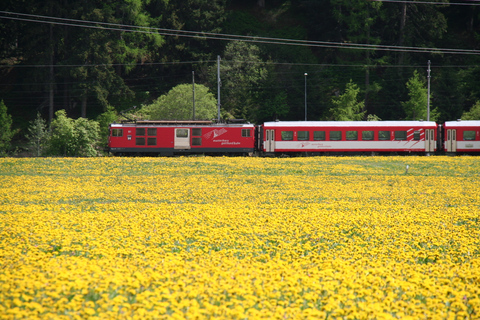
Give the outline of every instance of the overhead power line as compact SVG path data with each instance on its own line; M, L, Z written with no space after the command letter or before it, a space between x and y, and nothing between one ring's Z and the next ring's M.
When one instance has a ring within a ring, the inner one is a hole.
M369 1L374 1L386 3L398 3L419 4L440 5L450 6L450 5L471 6L479 6L480 2L475 0L474 1L464 2L448 2L428 1L419 1L411 0L413 1L405 0L371 0Z
M39 15L0 11L0 19L6 19L30 22L88 28L127 32L151 34L156 34L166 36L183 37L214 40L233 41L241 41L255 43L278 45L286 45L329 48L336 48L360 50L373 50L403 52L432 53L441 54L480 54L479 50L445 48L432 48L401 46L378 45L353 43L347 42L337 42L302 40L282 38L251 36L205 32L170 29L140 26L81 20Z

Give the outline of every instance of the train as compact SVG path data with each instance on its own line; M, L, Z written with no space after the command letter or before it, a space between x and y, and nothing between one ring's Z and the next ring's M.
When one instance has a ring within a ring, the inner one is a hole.
M116 156L132 156L136 155L153 156L199 155L267 156L326 155L379 154L422 154L426 155L443 154L480 154L480 120L459 120L440 123L432 121L271 121L257 125L242 121L217 122L213 121L138 120L110 124L107 151Z

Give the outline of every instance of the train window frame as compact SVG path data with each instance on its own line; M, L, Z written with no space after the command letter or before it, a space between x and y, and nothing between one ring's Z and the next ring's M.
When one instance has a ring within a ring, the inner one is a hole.
M123 137L123 129L118 128L114 128L113 130L112 128L111 135L113 137Z
M297 131L297 140L300 141L308 141L309 139L309 131Z
M179 138L188 138L189 136L189 129L185 128L178 128L174 131L176 131L176 137Z
M341 141L342 139L342 131L336 130L329 132L329 140L332 141Z
M136 136L145 136L145 128L136 128Z
M157 134L157 128L147 128L147 136L156 136Z
M156 146L157 144L157 138L155 137L148 137L147 140L147 145L150 146Z
M143 137L136 137L135 144L135 145L140 146L144 146L145 144L145 138Z
M192 128L192 138L193 136L198 137L202 136L202 128Z
M362 140L365 141L373 141L375 137L374 132L373 130L364 130L366 131L362 131Z
M354 141L358 140L358 131L352 130L348 130L350 131L346 131L346 140L350 141Z
M394 139L397 141L407 141L407 131L405 130L395 130L394 133Z
M314 131L313 133L313 137L314 141L325 141L326 139L326 131Z
M202 144L202 138L200 137L192 137L192 140L191 145L194 146L201 146Z
M477 131L471 130L467 130L463 131L463 141L473 141L475 140L476 132Z
M381 130L379 131L378 132L378 140L385 141L390 141L391 131L387 130Z
M281 131L281 140L284 141L293 141L293 135L294 137L293 131Z
M251 137L251 129L242 129L241 134L242 137Z
M420 140L420 134L421 136L420 130L415 130L413 134L413 140L418 141Z

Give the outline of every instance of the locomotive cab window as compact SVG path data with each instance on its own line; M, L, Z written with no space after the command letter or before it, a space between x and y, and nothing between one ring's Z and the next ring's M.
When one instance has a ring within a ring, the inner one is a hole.
M176 137L181 138L187 138L188 136L189 130L187 129L177 129L176 132Z
M362 131L362 140L367 141L374 140L374 131Z
M342 140L342 132L340 131L331 131L330 134L330 140L333 141L337 141Z
M242 129L242 137L251 137L251 130L249 129Z
M326 140L326 136L325 131L314 131L314 140L317 141L321 141Z
M395 131L394 134L395 140L401 140L399 141L406 140L407 140L407 131Z
M302 141L310 140L309 139L309 132L307 131L298 131L297 134L297 140Z
M346 134L346 140L358 140L358 132L356 131L347 131Z
M378 135L378 139L381 140L390 140L390 131L379 131Z
M293 140L293 131L281 131L281 139L284 141L289 141Z
M145 136L145 128L136 128L136 135L139 136Z
M192 128L192 136L196 136L197 137L202 135L202 129L200 128Z
M467 130L463 132L463 140L466 141L470 141L475 140L475 133L477 132L473 131Z
M122 137L123 135L123 129L112 129L112 131L111 136L114 137Z

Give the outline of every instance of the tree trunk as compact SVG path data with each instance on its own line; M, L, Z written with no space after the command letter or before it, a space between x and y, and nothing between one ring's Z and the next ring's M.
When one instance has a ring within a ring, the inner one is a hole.
M398 43L399 47L404 45L405 31L407 12L407 5L405 2L401 4L401 10L402 10L401 14L400 29ZM401 65L403 64L405 54L402 50L399 54L398 64Z
M81 113L81 117L86 118L87 104L87 95L88 91L89 90L85 89L84 94L82 97Z
M53 118L54 112L54 65L53 67L54 59L54 53L53 24L50 24L50 55L49 86L49 121L51 122Z

